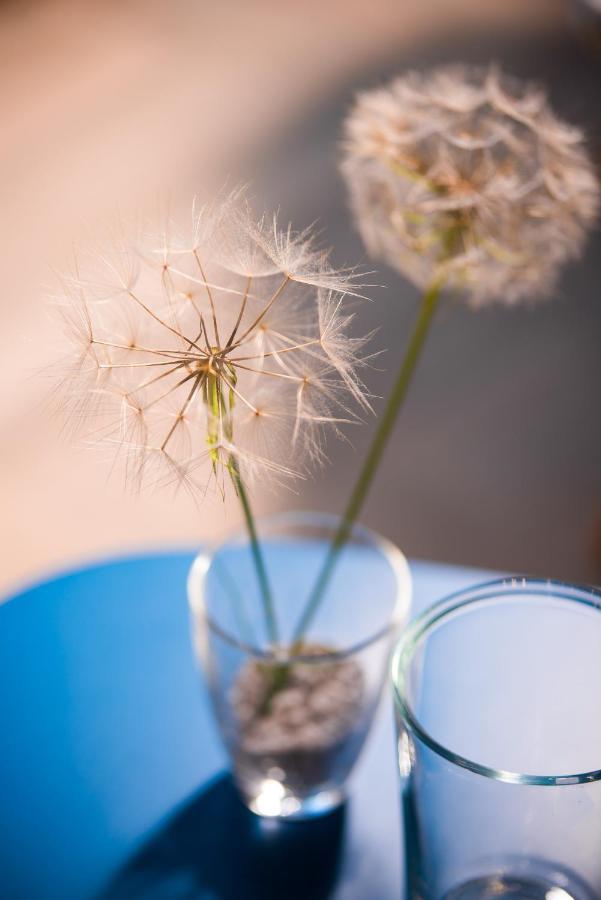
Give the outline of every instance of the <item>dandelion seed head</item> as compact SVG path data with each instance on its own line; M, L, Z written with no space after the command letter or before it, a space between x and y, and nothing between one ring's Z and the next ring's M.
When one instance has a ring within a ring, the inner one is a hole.
M504 76L494 67L483 69L452 65L424 73L411 72L378 89L361 93L345 123L345 154L342 166L358 226L369 252L393 265L423 290L436 279L463 293L474 307L496 299L508 304L551 292L564 263L582 253L587 231L597 217L599 206L599 184L579 130L560 121L551 110L543 92L534 85Z
M62 395L65 412L90 443L105 446L122 460L127 481L134 487L175 483L198 496L212 479L224 492L233 459L245 482L258 479L278 484L306 476L312 465L325 463L324 429L338 430L342 422L356 421L356 409L370 405L359 372L366 363L365 340L347 334L351 318L345 311L345 295L358 292L358 272L334 269L316 245L312 230L299 233L279 227L277 217L254 218L245 195L238 191L211 204L194 205L190 227L185 232L170 224L159 234L142 234L121 242L114 255L102 252L80 262L64 280L62 294L55 300L72 352L64 374Z

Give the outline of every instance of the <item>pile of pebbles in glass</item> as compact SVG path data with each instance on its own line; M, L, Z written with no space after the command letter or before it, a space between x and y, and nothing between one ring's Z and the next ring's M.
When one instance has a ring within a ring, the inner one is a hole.
M239 729L239 740L245 752L253 754L274 754L325 749L341 741L357 726L363 704L364 680L360 666L353 659L339 660L326 659L332 649L317 645L305 645L302 656L327 656L323 662L304 661L291 663L286 673L285 684L265 703L273 685L275 664L255 661L247 662L241 669L232 688L230 698Z

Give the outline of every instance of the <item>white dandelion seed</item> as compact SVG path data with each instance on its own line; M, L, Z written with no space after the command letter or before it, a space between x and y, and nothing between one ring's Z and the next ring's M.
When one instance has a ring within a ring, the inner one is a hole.
M465 293L474 307L495 299L509 304L551 292L564 262L581 254L588 229L595 220L599 209L599 184L579 130L557 120L539 88L502 75L498 70L451 66L424 73L411 72L382 88L360 93L345 126L345 155L343 167L359 229L369 251L401 271L422 289L437 281Z
M345 307L345 295L358 296L357 272L330 267L326 254L316 247L312 231L280 230L276 217L254 219L244 193L236 192L217 202L193 209L192 226L186 235L168 233L121 245L114 253L94 257L90 266L80 266L62 281L65 289L58 302L74 352L63 386L66 410L92 441L120 451L128 482L134 486L175 482L195 493L215 477L222 490L233 463L245 484L258 478L279 483L305 476L310 465L325 462L324 432L328 427L337 433L342 423L357 422L360 410L369 409L369 399L359 373L368 359L363 350L367 339L348 335L351 317Z

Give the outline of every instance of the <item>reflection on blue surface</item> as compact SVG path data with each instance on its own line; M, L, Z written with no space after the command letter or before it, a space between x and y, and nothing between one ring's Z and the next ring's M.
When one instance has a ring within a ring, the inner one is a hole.
M192 799L126 864L98 900L149 900L184 900L211 898L226 900L323 900L330 897L338 875L345 818L344 807L327 816L310 822L284 822L273 820L261 820L243 806L229 778L221 777Z

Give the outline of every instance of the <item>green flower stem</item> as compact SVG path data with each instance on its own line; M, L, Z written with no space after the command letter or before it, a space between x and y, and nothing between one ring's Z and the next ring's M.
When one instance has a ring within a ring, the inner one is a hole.
M252 553L262 597L268 635L270 642L275 645L279 642L279 632L275 610L266 568L248 495L240 474L238 463L234 456L230 456L228 467L235 489L241 504L250 540Z
M436 279L423 294L415 325L394 386L349 501L307 604L296 627L293 637L293 647L301 642L317 610L335 566L340 551L350 536L354 524L360 512L405 398L437 307L443 283Z

